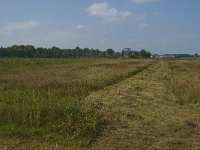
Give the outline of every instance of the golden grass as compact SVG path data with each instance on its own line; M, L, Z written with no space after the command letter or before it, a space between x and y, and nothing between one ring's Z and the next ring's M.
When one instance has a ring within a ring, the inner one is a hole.
M172 69L172 89L177 98L179 103L182 104L190 103L195 104L200 104L200 60L173 60L169 61L171 69Z
M81 107L82 99L92 92L103 88L108 85L116 83L121 80L145 69L151 61L145 60L119 60L97 59L0 59L0 123L1 121L0 130L1 134L7 133L18 134L40 134L49 135L53 133L60 135L77 137L78 136L89 136L95 132L96 132L96 126L97 119L95 114L86 114L82 112Z

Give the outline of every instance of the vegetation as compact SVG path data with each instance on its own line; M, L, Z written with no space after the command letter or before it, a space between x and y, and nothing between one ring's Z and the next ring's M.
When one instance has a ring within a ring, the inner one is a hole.
M90 138L98 134L98 117L95 113L89 114L84 111L82 107L83 99L92 92L103 88L108 85L114 84L121 80L145 69L151 61L145 60L141 60L93 59L15 59L0 59L0 134L33 135L37 135L37 134L50 137L57 135L72 138L83 137Z
M200 56L196 53L194 55L188 54L172 54L177 58L189 58L196 57L196 58Z
M182 104L192 103L193 104L199 104L200 102L200 66L200 61L198 60L173 60L175 61L170 61L170 66L172 70L172 88L173 92L177 98L179 103Z
M125 50L121 51L123 52L116 52L112 49L108 49L104 51L101 51L97 49L93 49L85 48L83 49L79 47L77 47L74 49L61 49L57 47L47 48L35 48L34 46L30 45L24 45L16 46L18 45L13 45L13 46L5 48L3 47L0 48L0 57L18 57L37 58L149 58L151 55L151 53L143 49L141 51Z
M156 149L160 147L164 149L198 149L200 146L200 128L199 105L200 61L197 59L184 60L160 59L155 61L151 60L115 59L28 59L4 58L0 60L0 145L0 149L10 148L19 149L85 149ZM49 143L51 138L57 140ZM131 76L139 71L137 75ZM83 144L88 144L85 148Z

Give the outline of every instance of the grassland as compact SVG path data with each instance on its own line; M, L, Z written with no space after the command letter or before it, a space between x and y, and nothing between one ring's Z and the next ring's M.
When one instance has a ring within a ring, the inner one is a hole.
M200 60L196 59L198 60L173 60L169 61L170 67L172 70L172 80L171 84L172 90L176 97L177 97L177 101L181 104L200 104Z
M0 59L0 149L45 149L85 149L83 144L87 144L86 148L97 149L199 149L200 145L200 94L200 60L127 60L105 59ZM52 139L53 143L49 143Z
M184 105L180 104L176 94L172 92L172 87L178 85L172 80L175 76L174 71L177 73L177 81L181 82L182 76L181 72L177 70L171 70L170 64L171 65L179 64L179 60L178 62L171 60L159 60L147 69L117 84L94 93L88 96L88 101L90 100L92 104L92 108L99 112L101 121L107 123L105 132L96 141L92 146L92 149L109 149L111 150L116 149L157 150L191 150L200 148L200 109L199 105L195 104L184 103ZM185 60L185 63L181 63L179 67L185 67L192 68L183 73L188 74L193 70L193 74L198 74L197 70L199 61ZM181 90L190 84L191 80L194 80L193 87L198 87L198 83L196 79L189 76L190 80L178 88ZM195 91L186 91L188 95ZM190 101L192 97L187 97L187 100ZM199 93L199 89L197 89L195 94Z
M109 85L114 84L147 68L151 61L145 60L120 60L98 59L1 59L0 62L0 135L31 136L37 136L48 138L55 138L63 137L67 140L84 137L88 139L92 138L98 134L98 116L94 113L87 114L82 108L83 100L86 96L93 92L103 88Z

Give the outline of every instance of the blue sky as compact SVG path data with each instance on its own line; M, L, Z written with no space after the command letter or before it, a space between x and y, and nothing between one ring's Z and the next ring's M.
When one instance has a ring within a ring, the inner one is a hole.
M164 53L200 53L200 0L0 0L0 46L7 46L25 44L25 45L30 44L39 47L49 47L56 46L62 48L73 48L77 46L92 48L97 48L103 50L108 48L112 48L117 51L121 51L124 47L129 47L136 50L139 50L143 48L152 52L161 54Z

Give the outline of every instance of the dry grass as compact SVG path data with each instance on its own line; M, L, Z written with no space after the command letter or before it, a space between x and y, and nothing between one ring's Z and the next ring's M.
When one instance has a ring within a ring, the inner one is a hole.
M172 70L172 89L177 98L179 103L182 104L190 103L195 104L200 104L200 61L198 60L175 60L169 62Z
M147 69L130 78L127 79L115 85L110 86L102 90L96 92L88 96L88 101L92 102L92 108L96 108L95 111L98 111L100 115L100 119L102 123L106 124L104 131L100 137L92 144L92 149L108 149L113 150L113 149L160 150L181 150L200 149L200 114L198 105L185 105L181 106L176 100L168 84L171 79L171 71L166 60L159 60Z
M57 135L62 135L70 139L75 137L86 136L93 136L96 131L96 125L97 119L95 114L85 114L81 109L82 99L93 92L103 88L108 85L113 84L145 69L150 62L147 60L119 60L97 59L0 59L0 123L1 121L0 130L0 134L31 135L44 135L49 137Z
M90 133L90 147L86 147L72 142L72 149L89 149L159 149L199 149L200 145L200 118L199 105L188 105L188 103L194 103L190 95L186 100L182 102L185 91L189 96L192 90L195 94L199 94L199 61L193 60L167 60L159 60L148 68L134 76L119 82L121 80L141 70L149 63L141 61L124 61L118 60L114 61L108 60L94 60L86 62L79 60L70 64L62 60L50 65L44 64L39 67L33 67L32 73L40 72L39 76L43 71L48 72L53 69L61 70L69 69L71 65L78 74L87 70L88 74L83 81L80 79L83 75L77 78L78 83L84 82L90 76L95 81L85 86L74 86L75 89L81 88L80 91L87 88L89 95L85 98L87 92L82 95L75 96L68 100L68 95L59 96L57 93L58 88L51 89L52 83L49 90L45 91L43 86L39 87L44 81L40 79L41 83L35 81L39 86L33 85L31 93L38 92L36 99L38 99L39 112L46 108L47 117L43 125L41 121L37 129L37 123L32 125L25 123L25 125L32 129L32 134L41 133L41 129L46 130L47 142L45 139L41 140L37 138L20 138L0 136L0 149L24 149L45 149L66 149L71 148L71 144L66 146L58 141L49 144L49 137L53 132L60 135L67 134L66 139L72 138L69 133L73 131L72 135L82 135L87 136L90 132L94 137L97 129L97 125L105 125L100 136L91 141L92 137ZM17 130L21 133L20 127L25 126L19 123L17 128L13 128L12 122L16 123L12 119L9 124L4 121L4 125L0 125L0 131L5 133L8 129ZM13 72L8 70L7 74L11 74L15 75L19 73L26 74L30 72L29 66L24 71L17 69ZM14 105L9 101L10 103L2 103L1 108L5 106L13 106L6 111L14 110L18 103ZM81 109L82 99L86 102L84 106L86 106L88 113L84 113ZM175 95L180 97L179 102L186 105L181 105L177 102L172 92L171 94L171 86ZM21 88L21 92L32 84L23 83ZM104 83L102 87L94 88L88 88L95 84ZM11 87L4 91L13 91L16 89ZM43 76L53 79L50 74L46 74ZM96 76L92 74L101 67ZM102 70L103 77L98 76ZM118 84L104 87L117 82ZM56 86L58 80L53 80ZM28 108L38 108L33 105ZM14 100L13 96L17 96L17 94L9 97ZM183 92L174 92L185 89ZM110 72L116 70L116 74ZM197 78L189 77L196 75ZM198 89L195 93L193 88ZM15 112L17 118L19 113ZM42 120L46 117L43 113L43 116ZM118 68L125 69L119 71ZM128 73L130 68L132 73ZM3 71L1 75L7 73ZM183 75L187 76L187 78L183 78ZM73 147L73 145L78 145L78 147ZM81 69L84 65L85 69ZM31 103L31 95L29 100ZM94 115L98 112L98 116ZM199 96L194 97L199 99ZM6 117L6 112L3 113ZM14 147L9 146L14 144ZM50 93L49 97L46 96ZM68 78L71 80L74 78ZM96 92L92 91L99 90ZM63 66L68 65L68 67Z

